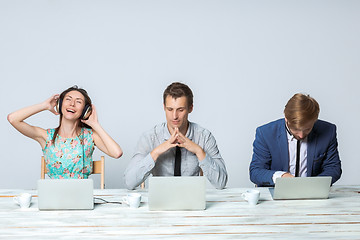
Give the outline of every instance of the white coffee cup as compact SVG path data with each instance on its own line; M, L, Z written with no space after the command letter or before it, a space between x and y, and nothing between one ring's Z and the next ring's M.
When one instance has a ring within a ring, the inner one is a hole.
M23 193L19 195L14 197L13 199L16 204L20 205L21 208L29 208L30 204L31 204L32 196L31 194L27 193Z
M123 202L128 205L131 207L129 208L138 208L140 205L141 198L141 194L139 193L129 193L128 195L123 198Z
M255 205L257 204L260 197L260 191L252 189L253 190L247 190L244 194L243 192L241 196L251 205Z

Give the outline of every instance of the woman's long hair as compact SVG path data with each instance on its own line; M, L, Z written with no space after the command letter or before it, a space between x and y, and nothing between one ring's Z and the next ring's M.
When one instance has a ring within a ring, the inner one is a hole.
M86 106L91 106L92 103L90 98L86 90L78 87L77 85L74 86L69 88L62 92L59 97L58 101L64 102L61 100L63 100L66 94L72 91L77 91L81 93L84 96L85 102L84 108ZM54 144L58 134L60 128L63 115L62 112L61 107L63 106L60 106L59 110L60 116L59 121L59 125L55 130L52 140L53 145ZM79 118L79 126L82 128L91 128L91 127L81 122Z

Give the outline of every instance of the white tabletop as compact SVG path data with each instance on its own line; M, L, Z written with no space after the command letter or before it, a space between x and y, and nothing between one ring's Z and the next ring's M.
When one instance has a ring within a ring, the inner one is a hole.
M35 190L0 190L0 239L28 239L32 238L45 239L78 239L82 238L93 239L237 239L241 238L264 239L317 239L322 238L345 239L360 239L360 186L333 186L329 198L324 200L301 200L273 201L267 188L258 188L261 192L260 203L255 206L251 206L240 197L241 193L249 189L237 188L220 190L210 189L206 192L207 206L205 211L149 211L147 204L147 190L141 190L143 201L139 209L130 209L126 205L110 204L96 205L94 210L70 211L39 211L37 207L37 197L34 196L30 208L22 210L14 203L12 197L25 191L35 195ZM123 189L108 189L104 190L94 190L95 196L103 198L109 201L119 201L130 191Z

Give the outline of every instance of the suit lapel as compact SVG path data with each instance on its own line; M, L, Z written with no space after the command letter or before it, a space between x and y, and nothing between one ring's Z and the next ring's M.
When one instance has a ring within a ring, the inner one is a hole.
M280 122L277 139L279 149L280 149L281 164L283 171L289 171L289 153L287 136L285 126L285 120L281 121Z
M307 149L307 176L311 176L313 163L315 157L315 153L317 141L317 135L316 126L316 122L315 124L312 131L308 136Z

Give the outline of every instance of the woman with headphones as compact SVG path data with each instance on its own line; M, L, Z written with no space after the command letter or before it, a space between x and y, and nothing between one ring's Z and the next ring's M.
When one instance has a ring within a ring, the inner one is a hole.
M101 151L114 158L119 158L122 154L122 150L118 144L111 138L101 126L98 121L95 107L91 104L91 100L87 93L84 89L75 86L69 88L60 94L56 94L43 102L35 105L23 108L8 115L8 120L20 133L37 141L41 146L44 155L49 178L88 178L92 171L92 157L94 146L97 146ZM60 122L58 127L54 129L45 129L27 124L24 120L33 115L46 110L48 110L56 115L60 115Z

